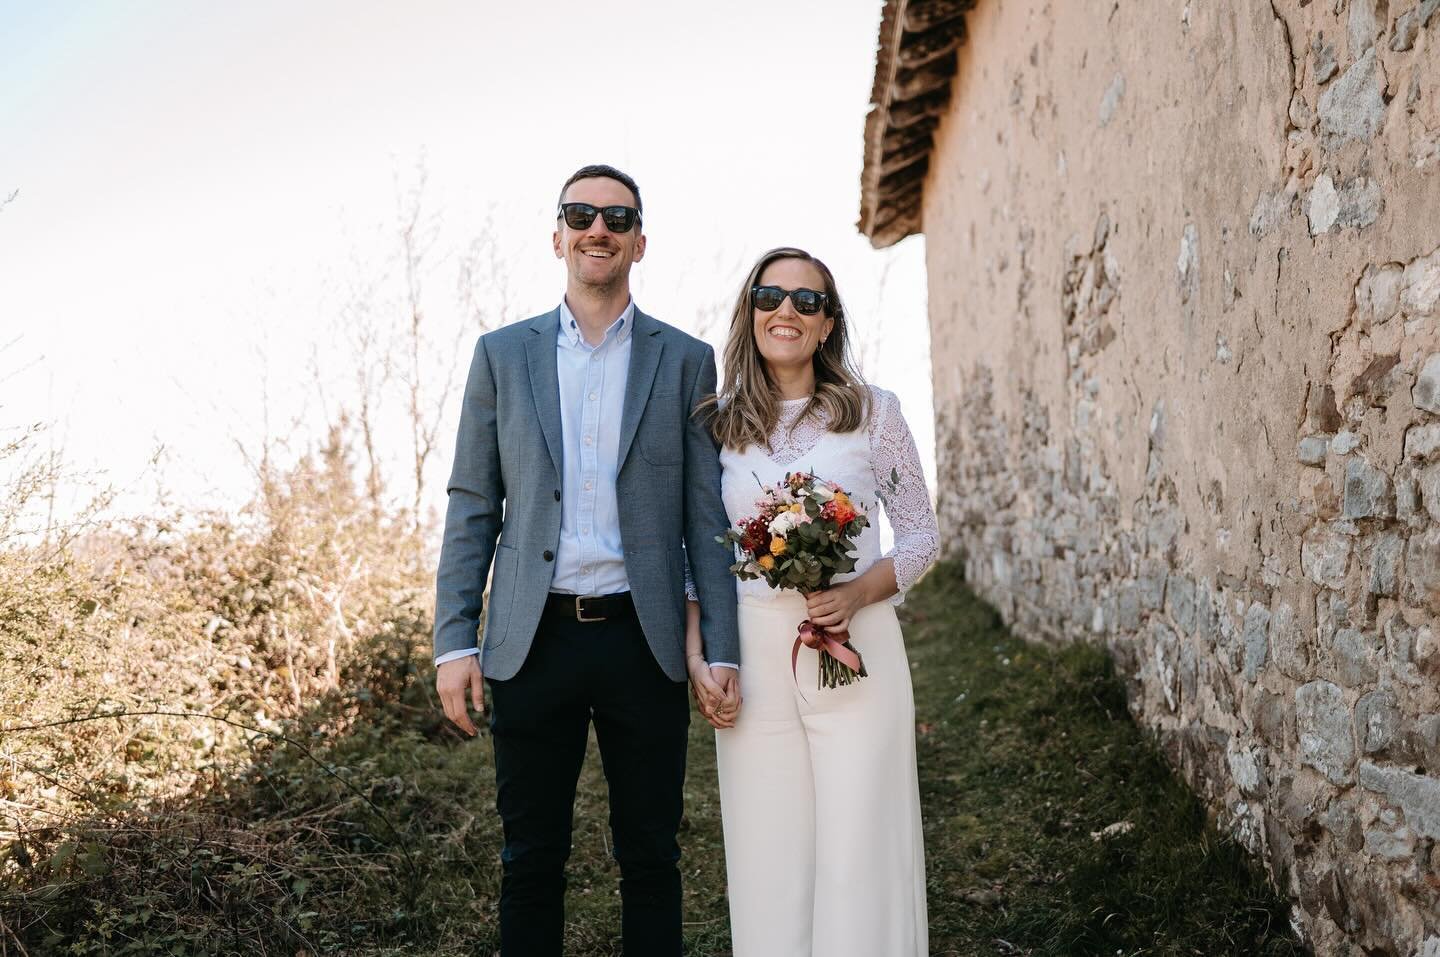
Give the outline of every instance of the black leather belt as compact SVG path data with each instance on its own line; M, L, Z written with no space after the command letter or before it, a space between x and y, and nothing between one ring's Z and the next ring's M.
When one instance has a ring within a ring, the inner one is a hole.
M622 615L633 614L634 606L630 591L615 594L600 596L583 596L555 593L549 593L544 608L545 613L573 619L579 622L595 622Z

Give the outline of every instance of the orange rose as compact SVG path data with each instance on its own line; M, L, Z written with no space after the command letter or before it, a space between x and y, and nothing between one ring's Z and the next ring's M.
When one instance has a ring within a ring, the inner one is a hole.
M760 567L768 571L775 566L775 559L769 555L763 555L757 560Z
M786 541L783 537L775 536L771 538L770 547L770 551L771 555L778 556L785 554L787 548Z

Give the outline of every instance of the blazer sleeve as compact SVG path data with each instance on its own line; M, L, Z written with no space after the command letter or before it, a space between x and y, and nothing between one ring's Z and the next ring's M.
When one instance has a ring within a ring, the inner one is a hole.
M701 610L701 629L707 661L741 664L737 624L735 583L729 571L732 548L715 540L729 526L721 495L721 473L718 447L704 418L693 414L702 398L715 393L717 378L713 349L703 344L703 351L688 403L684 458L684 495L686 552Z
M438 569L433 653L438 657L450 652L475 648L485 586L502 522L505 490L500 466L496 411L496 385L484 336L477 342L464 393L452 471L448 486L448 502Z

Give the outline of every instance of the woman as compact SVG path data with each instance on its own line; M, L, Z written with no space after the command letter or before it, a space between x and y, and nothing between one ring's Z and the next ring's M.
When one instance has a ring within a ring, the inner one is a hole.
M882 557L877 528L866 528L857 541L855 572L837 577L830 590L809 595L770 589L764 581L737 582L744 704L723 699L703 660L698 628L690 629L687 653L697 699L717 731L717 753L735 957L878 957L923 957L928 951L923 847L915 759L914 711L909 668L892 602L936 557L938 535L914 441L893 394L862 383L849 356L846 317L829 268L803 250L779 247L764 254L750 272L735 308L724 359L725 381L708 408L721 453L723 498L732 524L754 512L758 481L775 484L789 471L805 470L838 484L871 509L881 500L896 537L895 547ZM797 670L805 689L792 676L791 650L798 626L806 618L829 629L848 629L870 676L845 687L816 690L817 651L802 647Z

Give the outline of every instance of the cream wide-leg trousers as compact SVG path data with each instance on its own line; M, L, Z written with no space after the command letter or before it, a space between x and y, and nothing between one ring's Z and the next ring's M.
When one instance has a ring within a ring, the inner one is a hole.
M798 661L798 686L791 673L791 651L798 624L806 617L803 598L787 591L771 602L739 604L742 706L736 727L715 733L734 957L925 957L929 953L923 842L917 777L913 696L908 663L894 609L888 602L866 606L851 620L851 642L862 655L870 676L847 687L816 690L817 652L802 646Z

